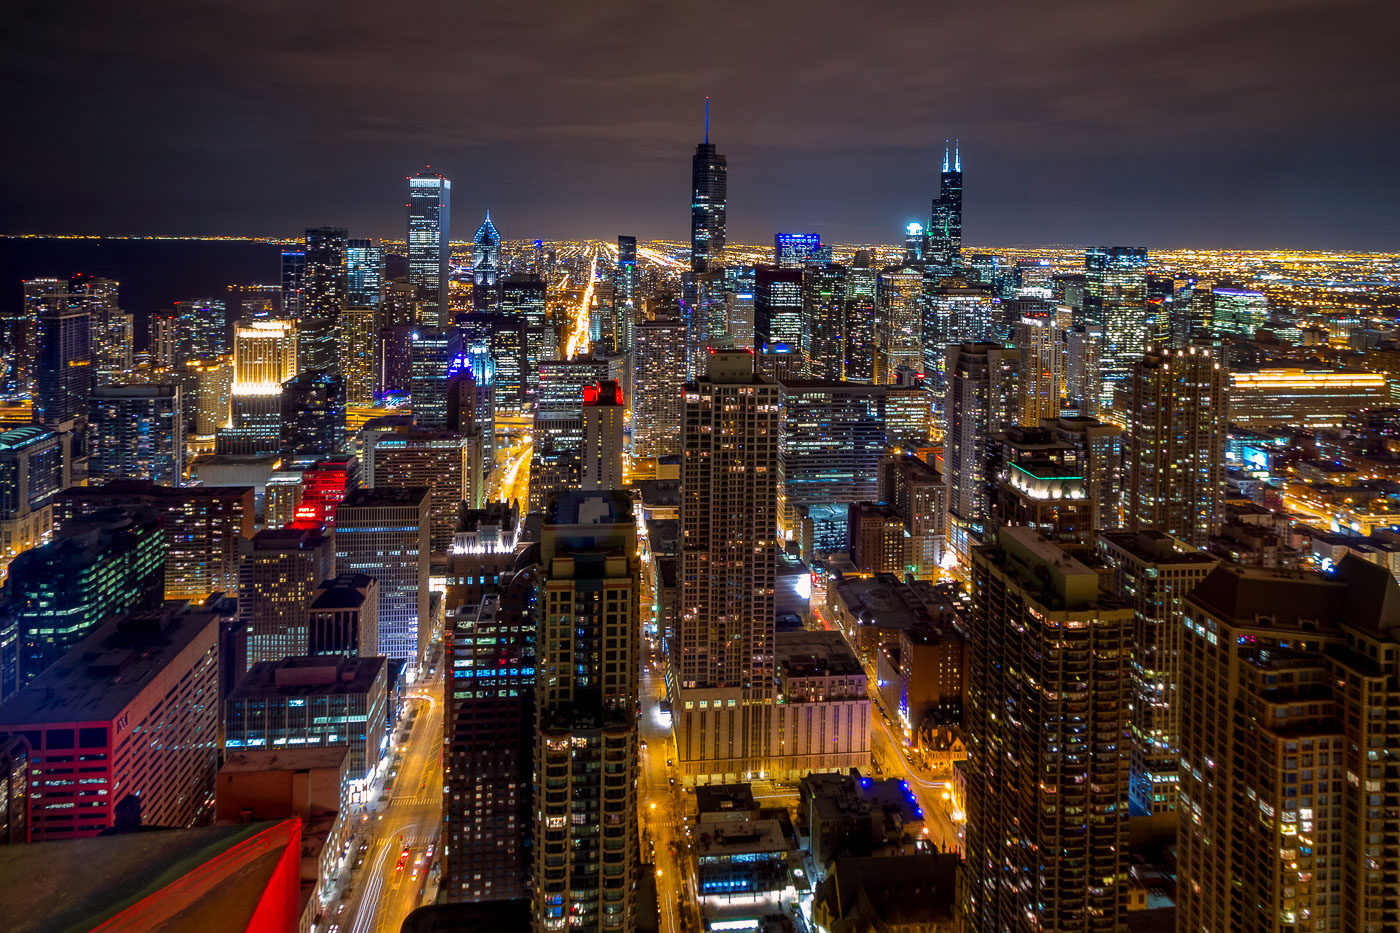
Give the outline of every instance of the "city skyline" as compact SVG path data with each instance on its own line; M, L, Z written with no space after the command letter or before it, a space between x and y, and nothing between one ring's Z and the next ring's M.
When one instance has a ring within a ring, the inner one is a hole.
M892 242L907 221L923 219L938 179L944 137L961 139L968 182L968 242L1022 244L1129 242L1155 247L1397 248L1390 219L1398 203L1387 170L1399 148L1395 78L1384 70L1383 36L1393 34L1397 12L1378 3L1196 3L1103 16L1094 5L898 12L853 23L849 10L805 7L800 19L777 9L743 10L746 35L784 34L786 41L756 57L745 41L708 49L703 67L679 70L671 60L700 49L700 33L683 11L620 5L604 12L442 11L440 25L448 33L471 14L472 55L441 57L441 80L423 83L414 27L357 4L338 8L336 27L310 36L269 7L163 16L157 11L89 11L85 31L33 16L8 33L6 75L29 90L11 101L13 125L39 125L43 113L74 114L16 148L0 183L0 230L17 233L293 233L315 219L377 236L401 231L402 177L427 166L457 180L457 214L474 222L490 210L507 238L636 235L682 239L684 218L672 206L686 191L672 166L703 137L703 98L712 97L711 138L732 162L730 240L761 243L779 229L816 230L831 242ZM197 60L174 52L209 33L222 39ZM77 146L75 133L117 140L112 147ZM482 73L497 75L490 94L472 94ZM1152 69L1138 68L1151 49L1162 49ZM719 7L716 29L739 14Z

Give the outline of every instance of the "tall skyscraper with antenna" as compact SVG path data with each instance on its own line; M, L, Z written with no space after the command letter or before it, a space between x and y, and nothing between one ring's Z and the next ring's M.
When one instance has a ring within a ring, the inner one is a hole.
M927 233L928 244L924 256L925 260L936 265L955 266L960 263L962 240L962 205L963 181L958 144L955 139L950 159L949 148L945 139L945 152L940 180L939 197L933 201L930 224Z
M697 146L692 165L692 242L691 257L692 271L699 273L722 267L726 235L727 189L727 160L717 152L709 137L709 97L706 101L704 141Z

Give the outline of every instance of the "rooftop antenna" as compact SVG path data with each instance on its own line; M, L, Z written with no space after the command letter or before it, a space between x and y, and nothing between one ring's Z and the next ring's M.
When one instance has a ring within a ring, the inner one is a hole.
M960 173L961 173L959 146L959 142L956 138L954 141L954 171Z
M948 140L945 138L945 153L943 163L943 172L947 173L950 169L949 152Z
M710 99L708 95L705 99L705 136L704 141L708 146L709 140L709 111Z

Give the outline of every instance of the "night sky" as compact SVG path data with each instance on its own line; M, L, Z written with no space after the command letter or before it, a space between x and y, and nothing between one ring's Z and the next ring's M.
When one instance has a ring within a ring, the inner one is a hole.
M729 160L730 239L770 243L774 230L818 231L831 242L895 242L907 220L926 219L946 136L962 138L967 242L977 244L1083 244L1400 249L1400 68L1395 67L1400 3L1335 0L1180 0L1176 2L766 2L601 0L593 3L453 2L41 2L9 4L0 38L0 85L6 141L0 161L0 232L287 235L323 222L346 225L355 236L403 235L404 176L428 163L454 180L453 237L469 236L486 207L507 238L688 237L689 157L702 132L703 98L712 96L712 138Z

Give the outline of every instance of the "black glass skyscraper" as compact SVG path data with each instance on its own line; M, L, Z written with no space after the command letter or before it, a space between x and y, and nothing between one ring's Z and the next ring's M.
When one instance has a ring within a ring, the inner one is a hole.
M343 378L332 372L312 370L303 372L283 384L280 399L280 418L281 454L285 465L298 457L326 457L342 454L345 444L345 384Z
M706 125L704 142L697 146L692 165L692 241L691 254L692 272L703 272L722 266L726 235L727 185L727 162L725 157L717 153L716 148L709 139L708 97L706 103Z
M55 425L86 414L88 398L95 388L95 370L92 364L90 313L70 295L56 293L39 311L37 325L38 363L36 373L37 389L33 414L35 422L47 425Z
M962 240L962 205L963 183L959 152L955 142L951 162L945 140L945 155L940 180L939 197L933 202L930 225L927 232L928 244L924 259L929 262L949 266L956 266L960 260Z
M320 227L306 229L305 282L298 319L298 371L319 370L339 373L338 340L340 321L346 305L347 291L346 258L348 235L344 228Z

